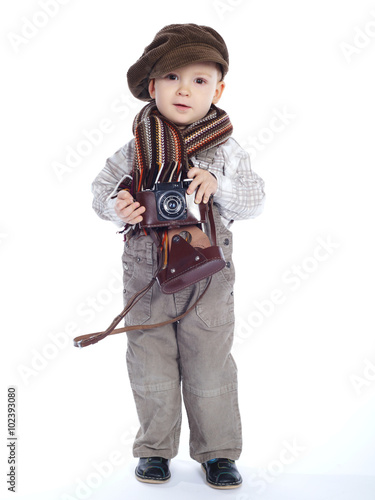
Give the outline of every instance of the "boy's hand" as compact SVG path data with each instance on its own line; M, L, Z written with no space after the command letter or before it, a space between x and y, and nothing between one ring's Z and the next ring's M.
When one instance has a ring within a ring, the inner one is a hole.
M193 179L187 191L188 194L192 194L197 188L197 190L195 198L195 202L199 204L203 201L203 203L208 203L210 196L216 193L217 189L217 179L207 170L202 169L197 167L194 167L189 170L187 175L189 179Z
M115 208L116 213L122 221L128 224L134 225L142 221L143 217L140 215L146 211L145 206L140 206L140 203L134 200L131 194L127 190L123 190L118 193L116 201L114 208Z

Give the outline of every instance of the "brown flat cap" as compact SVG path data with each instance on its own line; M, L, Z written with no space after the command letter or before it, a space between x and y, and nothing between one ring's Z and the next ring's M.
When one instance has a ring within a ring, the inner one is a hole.
M210 61L221 65L223 79L228 70L229 58L227 47L223 39L213 28L191 24L172 24L165 27L158 32L151 44L146 47L141 57L128 69L127 76L129 89L136 98L146 101L151 100L148 91L149 78L157 77L191 63Z

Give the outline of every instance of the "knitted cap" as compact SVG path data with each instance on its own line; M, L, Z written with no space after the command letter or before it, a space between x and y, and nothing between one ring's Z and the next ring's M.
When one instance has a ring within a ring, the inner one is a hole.
M129 89L136 98L146 101L151 100L148 91L149 79L161 76L169 72L189 64L199 62L215 62L221 66L223 79L228 70L229 60L228 51L224 40L213 28L191 24L172 24L165 27L158 32L151 44L146 47L141 57L128 69L127 76Z

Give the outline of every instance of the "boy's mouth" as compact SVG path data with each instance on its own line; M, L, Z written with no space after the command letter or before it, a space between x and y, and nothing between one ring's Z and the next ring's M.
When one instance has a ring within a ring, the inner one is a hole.
M178 109L185 110L190 109L190 106L184 105L186 104L179 103L175 103L174 106Z

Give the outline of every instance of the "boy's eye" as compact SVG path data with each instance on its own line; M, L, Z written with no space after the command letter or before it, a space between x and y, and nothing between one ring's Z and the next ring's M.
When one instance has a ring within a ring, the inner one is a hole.
M206 81L202 78L196 78L196 83L201 84L202 84Z
M173 74L170 74L166 75L166 78L170 80L175 80L177 79L177 75Z

